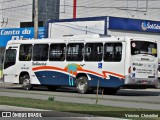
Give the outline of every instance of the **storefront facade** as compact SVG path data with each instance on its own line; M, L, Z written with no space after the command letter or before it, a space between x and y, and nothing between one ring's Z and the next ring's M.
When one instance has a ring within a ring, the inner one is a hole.
M160 39L160 21L154 21L139 19L124 18L116 17L112 17L105 16L101 17L90 17L86 18L68 19L64 19L57 21L52 20L48 21L46 28L48 33L48 37L50 38L61 37L64 35L87 34L101 34L115 36L124 36L143 37L147 37L156 39Z

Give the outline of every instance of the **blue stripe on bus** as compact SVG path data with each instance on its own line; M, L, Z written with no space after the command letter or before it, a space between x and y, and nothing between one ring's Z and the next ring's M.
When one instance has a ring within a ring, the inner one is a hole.
M72 77L67 74L61 72L53 71L37 71L39 72L35 72L35 74L39 81L41 85L49 85L70 86L75 86L75 77ZM119 87L123 85L124 85L124 79L120 79L116 77L112 76L110 76L110 79L104 79L100 77L90 74L88 74L92 79L93 80L89 80L88 83L90 87L97 87L98 79L99 81L99 86L102 87ZM73 81L69 81L69 78L71 78L72 80ZM72 84L69 82L73 82Z
M121 79L110 75L110 79L104 79L100 77L98 77L94 75L88 74L93 80L90 80L89 82L89 86L96 87L97 87L98 81L99 79L99 86L102 87L119 87L123 85L124 85L124 79Z

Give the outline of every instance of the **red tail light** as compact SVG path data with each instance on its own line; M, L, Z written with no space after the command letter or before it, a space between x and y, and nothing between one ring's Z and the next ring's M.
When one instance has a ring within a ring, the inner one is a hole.
M131 74L131 65L128 70L128 73Z

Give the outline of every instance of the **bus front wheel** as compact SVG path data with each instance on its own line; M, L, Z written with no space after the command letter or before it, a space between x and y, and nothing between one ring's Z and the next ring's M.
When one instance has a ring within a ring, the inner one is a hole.
M87 92L89 88L87 78L88 77L83 76L79 77L76 81L76 86L78 93L82 94L87 93Z
M22 79L22 88L26 90L28 90L32 89L32 85L30 83L30 79L29 74L28 76L27 74L23 76Z

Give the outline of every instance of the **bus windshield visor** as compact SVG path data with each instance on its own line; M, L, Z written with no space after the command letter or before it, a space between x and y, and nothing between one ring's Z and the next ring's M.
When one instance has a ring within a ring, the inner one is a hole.
M131 41L131 55L144 54L152 55L153 56L157 57L157 43L144 41Z

